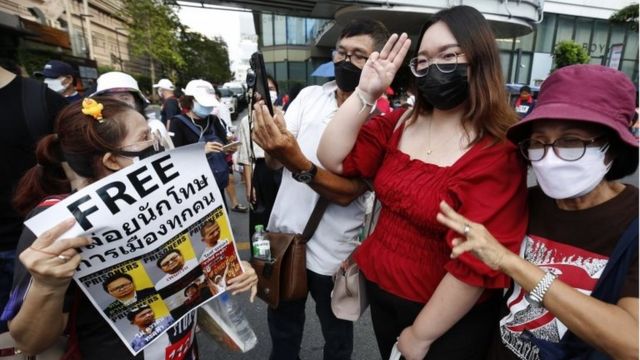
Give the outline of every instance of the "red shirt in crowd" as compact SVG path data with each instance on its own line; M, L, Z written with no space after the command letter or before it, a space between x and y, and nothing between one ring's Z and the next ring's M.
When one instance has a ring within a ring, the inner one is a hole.
M469 285L488 288L504 288L509 286L510 280L507 276L486 266L469 252L455 259L450 258L453 238L461 236L438 223L436 219L440 201L444 200L461 214L474 222L483 224L504 246L517 253L525 233L527 222L525 165L517 153L515 146L505 141L493 145L493 139L485 136L451 166L443 167L413 159L398 149L398 144L404 129L404 123L393 131L403 111L395 111L389 114L372 118L365 123L351 152L343 163L344 175L372 178L376 194L382 205L380 216L375 230L361 245L354 256L366 278L392 294L416 302L427 303L447 271Z

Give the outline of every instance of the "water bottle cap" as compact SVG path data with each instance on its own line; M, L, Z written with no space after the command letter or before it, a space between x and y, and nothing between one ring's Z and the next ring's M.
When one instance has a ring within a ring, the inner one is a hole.
M260 232L264 231L264 226L261 224L257 224L259 225L255 225L255 230L256 232Z

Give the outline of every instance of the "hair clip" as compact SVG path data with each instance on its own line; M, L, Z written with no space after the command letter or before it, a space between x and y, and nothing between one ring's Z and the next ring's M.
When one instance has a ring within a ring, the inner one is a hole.
M103 120L102 111L104 107L103 104L97 102L93 99L89 98L85 98L82 102L82 113L91 116L102 124Z

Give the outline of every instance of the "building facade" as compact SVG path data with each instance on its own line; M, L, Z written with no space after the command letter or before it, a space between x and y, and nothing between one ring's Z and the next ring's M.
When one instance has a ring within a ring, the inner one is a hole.
M544 11L538 24L533 24L531 31L524 35L509 37L498 37L497 42L500 52L503 72L506 82L538 85L546 78L553 68L552 52L555 44L563 40L574 40L583 46L588 52L591 58L590 62L614 67L628 75L634 82L638 84L638 33L628 24L612 24L607 20L614 12L630 4L631 0L612 0L603 5L601 1L585 0L544 1ZM263 12L254 12L254 20L259 40L259 48L263 52L267 69L280 83L286 90L289 84L296 82L307 84L323 83L327 79L312 77L311 73L321 64L330 60L331 41L317 41L333 23L332 19L320 19L289 16ZM611 61L613 50L620 54L620 61ZM382 20L388 27L393 28L399 25ZM412 34L410 29L406 29L414 39L418 32Z

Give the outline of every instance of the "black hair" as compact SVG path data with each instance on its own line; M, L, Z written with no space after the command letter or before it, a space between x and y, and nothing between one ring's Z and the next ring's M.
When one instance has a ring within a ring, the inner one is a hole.
M156 264L160 269L161 267L161 263L168 255L172 253L176 253L181 256L182 256L182 253L177 249L171 249L165 253L157 260Z
M622 141L616 131L606 128L606 134L609 144L608 152L612 159L612 163L611 167L605 176L605 179L609 181L617 180L634 173L638 167L639 157L638 148L628 145L626 142Z
M127 319L131 322L133 322L134 319L136 315L137 315L141 312L147 309L151 309L152 308L148 305L143 305L139 307L134 307L130 309L130 310L127 314Z
M390 36L389 32L382 22L368 18L352 19L343 29L338 39L339 40L360 35L368 35L373 39L374 45L374 51L381 51Z
M271 74L266 74L266 76L267 80L273 82L273 83L276 88L276 91L279 95L279 88L278 83L275 79Z
M187 291L191 288L195 288L197 291L199 288L198 284L192 283L186 287L183 292L184 296L187 296Z
M529 86L525 85L520 88L520 93L524 92L522 91L526 91L530 93L531 93L531 88Z
M109 277L104 281L102 285L104 290L109 293L108 286L109 284L118 279L123 278L127 279L128 280L132 283L133 283L133 279L129 274L125 273L115 273Z

